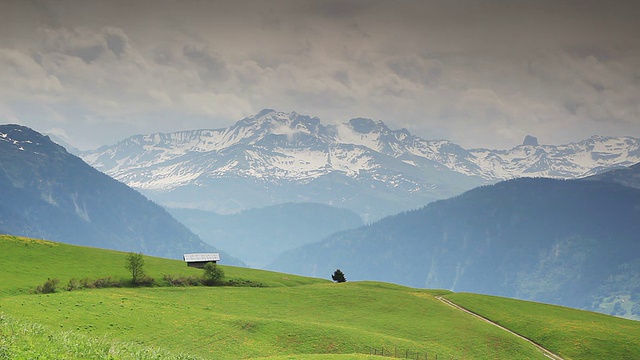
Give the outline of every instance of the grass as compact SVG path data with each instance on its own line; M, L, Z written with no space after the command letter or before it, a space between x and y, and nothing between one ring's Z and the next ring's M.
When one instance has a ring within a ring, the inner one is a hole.
M0 269L10 269L10 276L3 276L0 280L0 296L6 295L27 294L33 291L37 286L41 285L49 278L56 278L60 280L60 286L64 287L72 279L95 279L109 277L126 282L131 279L131 275L125 268L126 253L116 251L84 247L8 235L0 235ZM318 283L329 283L329 280L317 279L273 272L257 272L251 269L236 267L224 266L224 271L227 279L248 279L269 286L295 286ZM145 256L145 272L157 281L161 281L164 275L201 276L202 270L188 267L181 261Z
M156 346L207 358L226 359L251 358L280 355L319 354L368 354L371 347L425 352L463 359L501 358L544 359L536 350L494 327L473 319L435 300L430 292L357 283L321 284L294 287L252 288L129 288L92 290L45 295L14 296L3 299L2 310L19 318L63 331L75 331L97 337L104 336L121 341Z
M448 299L499 324L540 344L552 351L568 359L604 359L631 360L640 359L640 322L591 312L544 304L520 301L506 298L464 293L457 293L444 296Z
M154 360L158 359L179 360L197 360L197 358L182 354L173 354L167 351L131 343L127 343L109 340L105 338L91 338L71 331L52 331L41 325L17 320L4 315L0 315L0 359L57 359L117 359Z
M435 299L435 295L458 296L443 290L422 290L378 282L350 282L339 284L324 280L250 269L222 266L227 278L245 279L266 287L165 287L88 289L47 294L31 294L32 290L49 278L59 278L64 285L69 279L110 277L126 279L130 276L125 268L125 253L0 235L0 266L7 271L0 281L0 313L4 314L0 327L0 360L4 351L11 351L9 358L104 358L113 359L180 358L186 356L207 359L377 359L381 357L368 355L372 348L385 349L386 354L427 353L440 359L547 359L531 345L495 327L452 308ZM160 280L165 275L195 276L202 274L202 270L188 268L182 261L145 257L145 269L148 275ZM568 342L573 333L564 328ZM114 349L121 349L111 357L105 357ZM530 303L518 302L521 310ZM505 306L504 312L516 311ZM560 311L556 317L568 316ZM80 350L73 350L74 343Z

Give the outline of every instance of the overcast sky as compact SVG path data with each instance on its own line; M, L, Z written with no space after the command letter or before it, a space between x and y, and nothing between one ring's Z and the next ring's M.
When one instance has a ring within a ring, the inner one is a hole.
M20 123L41 132L53 133L78 148L89 149L116 142L134 134L225 127L264 108L317 116L327 125L361 116L384 121L393 129L404 128L425 139L449 139L465 147L510 148L521 143L526 134L537 136L541 144L558 144L581 140L594 135L628 135L640 138L640 6L638 1L491 0L384 1L203 1L133 1L22 1L0 0L0 123Z

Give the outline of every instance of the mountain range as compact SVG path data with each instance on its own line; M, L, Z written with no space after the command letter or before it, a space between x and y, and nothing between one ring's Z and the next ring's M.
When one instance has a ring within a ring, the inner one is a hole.
M167 207L194 208L224 213L288 202L315 202L349 209L356 212L366 221L371 221L399 212L420 207L434 200L454 196L477 186L519 177L579 178L599 173L615 167L629 166L640 161L640 140L632 137L593 137L580 142L563 145L539 145L534 137L527 138L523 145L508 150L466 149L447 140L425 140L410 133L406 129L392 130L381 121L359 118L337 125L323 125L318 118L266 109L227 128L211 130L196 130L133 136L116 144L80 154L87 163L138 190Z
M61 242L134 252L172 258L181 258L184 252L217 251L214 247L206 243L176 220L164 209L136 191L98 171L50 140L50 138L23 126L15 125L0 125L0 189L2 189L0 205L0 233L47 239ZM234 264L242 263L222 253L223 262Z

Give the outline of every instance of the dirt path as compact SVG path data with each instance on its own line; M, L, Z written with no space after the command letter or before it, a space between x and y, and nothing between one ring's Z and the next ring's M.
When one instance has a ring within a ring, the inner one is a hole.
M436 300L437 299L450 306L482 320L495 326L533 345L541 351L543 355L550 359L557 360L565 360L565 359L527 338L512 331L488 319L481 316L458 305L454 303L447 299L443 298L439 296L436 296Z

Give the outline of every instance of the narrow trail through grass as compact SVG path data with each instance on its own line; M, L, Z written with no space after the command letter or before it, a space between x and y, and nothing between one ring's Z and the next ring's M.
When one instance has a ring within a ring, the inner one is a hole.
M437 299L446 304L450 306L466 313L495 326L531 344L537 348L547 357L554 360L565 360L565 359L547 349L531 340L515 332L488 319L465 308L458 305L451 301L440 296L436 296L436 300Z
M640 359L640 348L638 340L640 336L640 322L587 311L540 303L516 300L502 297L464 293L451 293L442 297L533 341L565 359L601 359L634 360Z

